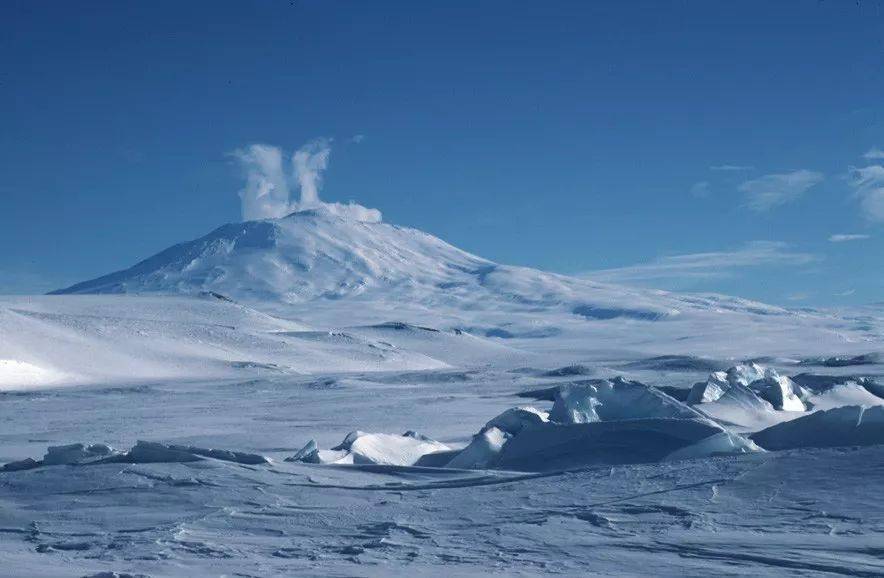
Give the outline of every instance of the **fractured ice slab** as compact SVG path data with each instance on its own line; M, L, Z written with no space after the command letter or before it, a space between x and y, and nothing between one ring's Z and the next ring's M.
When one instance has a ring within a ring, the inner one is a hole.
M662 392L639 382L626 380L620 377L609 380L590 380L564 385L556 390L554 404L550 414L550 420L565 424L576 424L603 421L656 417L691 419L701 417L696 411Z

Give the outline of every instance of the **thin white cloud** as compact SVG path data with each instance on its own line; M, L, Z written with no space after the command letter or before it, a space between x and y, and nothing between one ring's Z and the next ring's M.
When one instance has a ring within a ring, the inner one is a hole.
M707 181L700 181L692 185L690 189L690 193L695 197L702 198L707 197L710 193L710 183Z
M615 283L660 285L668 280L682 283L687 280L701 281L736 277L741 271L751 268L766 266L792 267L806 265L819 260L816 255L791 250L786 243L770 241L755 241L731 251L696 253L661 257L651 262L624 267L600 270L586 273L586 277L597 281Z
M871 160L880 160L884 159L884 150L877 147L873 147L873 148L866 152L863 156L863 158Z
M868 239L871 236L864 234L834 234L829 236L828 240L833 243L837 243Z
M884 165L871 165L863 168L850 167L849 180L860 200L861 207L865 215L869 220L877 222L884 222Z
M822 173L803 169L779 174L768 174L756 179L746 181L739 186L739 190L746 194L747 204L750 209L759 212L765 212L798 199L812 187L821 182L825 178Z
M356 144L360 143L365 139L365 135L363 134L356 134L351 137L350 137L349 141L352 143L356 143Z
M726 164L720 165L713 165L708 168L712 171L731 172L742 172L755 170L753 166L744 165Z
M850 296L856 293L856 289L848 289L846 290L835 294L835 296L843 297Z

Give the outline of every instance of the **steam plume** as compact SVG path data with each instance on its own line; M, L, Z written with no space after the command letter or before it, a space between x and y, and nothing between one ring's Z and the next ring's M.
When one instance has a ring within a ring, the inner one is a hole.
M300 187L300 208L309 208L319 204L319 191L321 184L323 171L327 168L329 155L331 151L329 139L317 139L306 144L296 151L292 158L294 172Z
M242 215L245 220L282 217L290 211L289 191L286 177L282 167L282 155L279 148L261 144L253 144L246 148L235 152L235 156L244 164L247 177L246 185L239 193L242 204Z
M240 193L243 220L254 220L272 218L281 218L295 211L318 208L340 217L363 222L381 222L381 212L375 209L370 209L354 203L346 204L322 202L319 195L323 173L327 169L331 148L331 139L319 138L305 144L291 156L291 171L287 173L283 160L283 151L278 147L262 144L253 144L232 153L243 165L246 176L246 183ZM291 187L296 181L300 190L300 201L292 200Z

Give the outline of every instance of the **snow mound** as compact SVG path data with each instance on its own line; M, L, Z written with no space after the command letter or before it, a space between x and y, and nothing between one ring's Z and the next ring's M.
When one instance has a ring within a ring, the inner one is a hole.
M880 399L884 399L884 386L870 377L858 375L826 375L807 373L800 373L792 378L798 385L812 396L823 396L846 386L853 388L862 388L870 395ZM867 403L844 403L840 405L862 405ZM819 406L814 399L814 407ZM869 405L874 405L878 402L874 402Z
M679 449L667 455L664 459L670 461L674 460L695 459L715 456L759 452L765 451L751 440L727 431L723 431L705 438L695 443Z
M869 388L861 381L848 380L834 385L821 392L813 392L807 396L807 403L815 410L823 410L852 405L873 406L884 405L884 398L878 396L871 392Z
M496 468L523 471L546 471L571 469L593 465L607 465L652 462L661 460L680 449L722 432L722 428L705 419L640 418L617 421L602 421L572 424L550 424L544 427L528 429L514 436L504 444L495 463Z
M411 431L399 435L354 431L347 435L341 444L330 450L319 450L313 440L293 456L289 457L285 461L299 461L307 463L330 464L335 463L370 464L408 466L417 465L424 456L449 451L451 447Z
M878 406L868 408L861 406L846 406L832 409L818 411L796 419L767 428L750 436L753 441L767 450L782 450L795 448L814 447L862 446L884 444L884 407Z
M550 420L565 424L574 424L653 417L660 418L672 418L695 419L701 417L696 411L662 392L637 381L630 381L619 377L609 380L590 380L560 386L555 393L554 405L550 413Z
M542 427L549 422L549 413L535 408L526 406L508 409L486 423L480 432L473 436L471 443L465 448L459 452L447 463L445 467L463 469L483 469L495 467L499 454L509 439L527 429Z
M496 465L501 451L512 435L496 427L489 427L474 436L470 444L459 452L445 465L449 468L462 469L491 469Z
M62 382L72 376L62 372L23 361L14 359L0 359L0 391L7 391L38 386L47 386Z
M794 381L800 386L805 393L804 400L813 410L822 410L851 405L873 406L878 405L884 405L884 387L869 377L850 375L822 375L803 373L792 377Z
M487 422L484 429L496 428L508 434L514 435L528 427L538 427L550 421L550 413L528 406L523 406L509 409Z

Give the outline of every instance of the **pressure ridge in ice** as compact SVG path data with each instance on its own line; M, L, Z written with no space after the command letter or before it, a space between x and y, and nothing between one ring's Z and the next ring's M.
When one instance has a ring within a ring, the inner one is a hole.
M556 388L551 412L529 406L511 408L488 421L466 446L458 450L436 441L410 432L401 436L353 431L340 445L330 450L319 450L313 441L290 459L312 463L340 463L432 466L463 469L507 469L525 471L541 471L573 468L587 465L634 463L761 451L754 443L724 428L688 406L645 384L620 378L608 380L595 380L566 384Z
M808 388L768 367L750 363L711 373L706 382L696 383L684 404L656 388L621 377L576 381L533 392L537 399L553 401L549 411L529 406L510 408L487 422L465 447L457 448L410 432L401 436L354 431L332 450L320 450L312 441L290 460L317 463L351 463L529 471L569 469L589 465L637 463L700 458L803 446L864 445L884 442L884 429L878 423L884 409L884 400L871 392L877 384L870 380L851 378L814 380L805 375L798 377L804 383L816 382ZM793 420L758 432L749 438L738 432L752 432L751 428L730 429L742 417L743 423L762 424ZM826 404L859 399L874 407L830 410Z
M0 471L18 471L47 466L70 465L81 465L112 463L176 463L195 462L207 458L244 464L259 464L270 463L266 457L256 454L223 449L216 449L148 441L139 441L129 450L124 453L102 443L90 444L76 443L59 446L50 446L41 461L30 458L20 461L7 463Z

